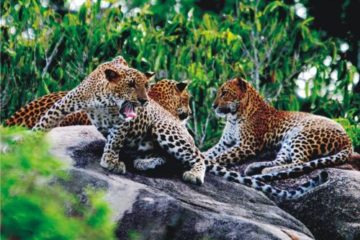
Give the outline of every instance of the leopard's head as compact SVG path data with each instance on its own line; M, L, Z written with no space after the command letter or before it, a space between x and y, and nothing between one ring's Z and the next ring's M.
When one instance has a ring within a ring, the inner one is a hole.
M249 84L246 81L240 78L235 78L226 82L218 89L216 97L213 104L213 108L218 116L235 115L239 110L241 103L245 102L247 98Z
M103 105L115 105L119 107L120 111L120 118L129 121L137 117L136 108L139 106L144 106L148 100L147 91L149 79L155 74L151 73L143 73L133 68L129 67L125 60L120 56L111 61L104 63L97 68L91 75L92 78L95 78L97 87L94 93L95 97L95 101L102 101Z
M186 122L188 119L192 114L191 108L190 105L190 100L191 96L187 89L186 90L187 84L188 83L181 83L183 84L182 86L178 84L176 88L180 89L183 87L184 87L184 91L183 89L180 96L180 100L181 102L177 109L178 115L181 121Z
M162 79L164 80L159 81L151 86L148 95L165 109L171 113L175 117L185 122L192 113L189 103L190 101L190 95L187 89L188 82L179 82L172 80Z

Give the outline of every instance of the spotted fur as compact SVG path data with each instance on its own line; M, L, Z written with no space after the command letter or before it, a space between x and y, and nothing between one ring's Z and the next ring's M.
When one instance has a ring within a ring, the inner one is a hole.
M239 183L255 189L263 192L267 195L277 200L289 200L296 199L302 196L314 188L324 183L328 180L328 173L324 171L309 180L308 181L292 190L283 190L265 183L262 179L258 179L251 176L245 176L241 175L237 172L233 171L230 171L224 167L217 164L211 163L207 163L207 171L211 173L221 177L229 181Z
M149 97L154 100L167 110L174 116L185 122L192 113L189 102L190 100L190 95L188 91L185 91L187 87L188 83L186 82L177 82L169 80L162 80L153 85L148 93Z
M190 94L186 91L187 83L185 82L178 82L165 79L151 85L147 95L160 104L164 108L184 122L186 122L187 118L192 114L189 104ZM64 97L69 91L62 91L60 92L51 93L33 101L23 107L7 120L4 122L8 126L21 126L31 128L35 126L35 125L46 112L48 110L58 101ZM62 121L60 121L59 126L86 125L91 125L91 122L85 111L80 111L66 115Z
M242 164L245 160L257 157L261 153L270 149L279 149L275 160L268 162L259 162L249 165L245 172L246 175L254 175L255 180L268 181L296 177L313 170L345 163L351 156L353 150L351 142L344 129L337 123L327 118L307 113L280 111L267 104L249 83L239 78L235 78L227 82L220 87L213 105L216 113L221 116L225 116L227 120L223 134L219 142L204 154L212 162L223 166L238 163Z
M48 110L58 101L64 97L69 91L62 91L60 92L51 93L33 101L23 107L15 113L15 114L5 121L6 126L21 126L26 127L31 129L40 119L46 112ZM77 113L72 113L68 115L60 122L59 126L80 125L90 125L91 123L87 116L85 112L75 112Z

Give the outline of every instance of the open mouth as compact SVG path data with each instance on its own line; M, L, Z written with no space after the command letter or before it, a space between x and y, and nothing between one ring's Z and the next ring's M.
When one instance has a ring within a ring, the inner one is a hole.
M136 118L137 117L136 108L135 104L132 103L128 101L125 101L122 105L120 109L120 116L126 121L130 121Z

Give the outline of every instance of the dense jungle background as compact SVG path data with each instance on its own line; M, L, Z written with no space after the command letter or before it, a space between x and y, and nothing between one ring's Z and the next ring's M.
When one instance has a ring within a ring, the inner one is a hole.
M194 132L196 142L201 149L207 149L217 141L221 134L223 121L216 118L211 107L218 85L235 76L241 76L250 81L269 103L279 109L310 112L335 119L345 127L352 139L356 151L360 151L360 83L359 79L360 53L359 2L355 0L333 1L286 0L282 1L236 0L209 1L205 0L153 0L149 1L85 0L70 1L62 0L6 0L1 2L0 34L1 48L0 84L1 90L1 124L22 106L34 99L52 92L73 89L99 64L119 55L123 56L131 66L140 70L156 72L156 81L164 78L189 81L193 114L188 127ZM78 203L60 190L45 193L44 187L39 187L36 179L50 177L52 170L61 168L50 160L50 165L40 164L42 160L51 158L46 154L46 144L36 137L19 152L13 153L2 162L2 197L9 200L15 185L22 194L17 201L2 201L2 216L17 216L19 207L28 212L39 210L43 215L31 221L21 213L16 220L4 218L1 227L7 231L2 231L2 237L17 236L23 239L30 239L28 233L36 231L54 235L54 239L71 239L78 238L97 239L96 231L109 235L111 227L107 220L109 212L96 195L89 203L92 208L79 210L78 217L65 224L67 217L49 210L40 211L46 201L54 199L53 208L64 208L57 199L66 199L74 205ZM24 230L12 227L19 226L19 218L25 226L40 226L38 230L29 228L25 235L18 236ZM1 135L9 136L20 131L1 128ZM52 232L42 231L57 222L62 224ZM4 137L1 142L12 146L12 138ZM17 176L21 172L24 176L21 180ZM34 168L41 170L33 172Z

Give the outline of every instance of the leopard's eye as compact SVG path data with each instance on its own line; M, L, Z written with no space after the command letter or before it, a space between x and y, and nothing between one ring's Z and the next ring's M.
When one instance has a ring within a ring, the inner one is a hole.
M224 91L221 93L221 97L224 97L227 93L227 91Z
M131 88L135 88L136 87L135 82L134 80L133 80L129 82L129 87Z

